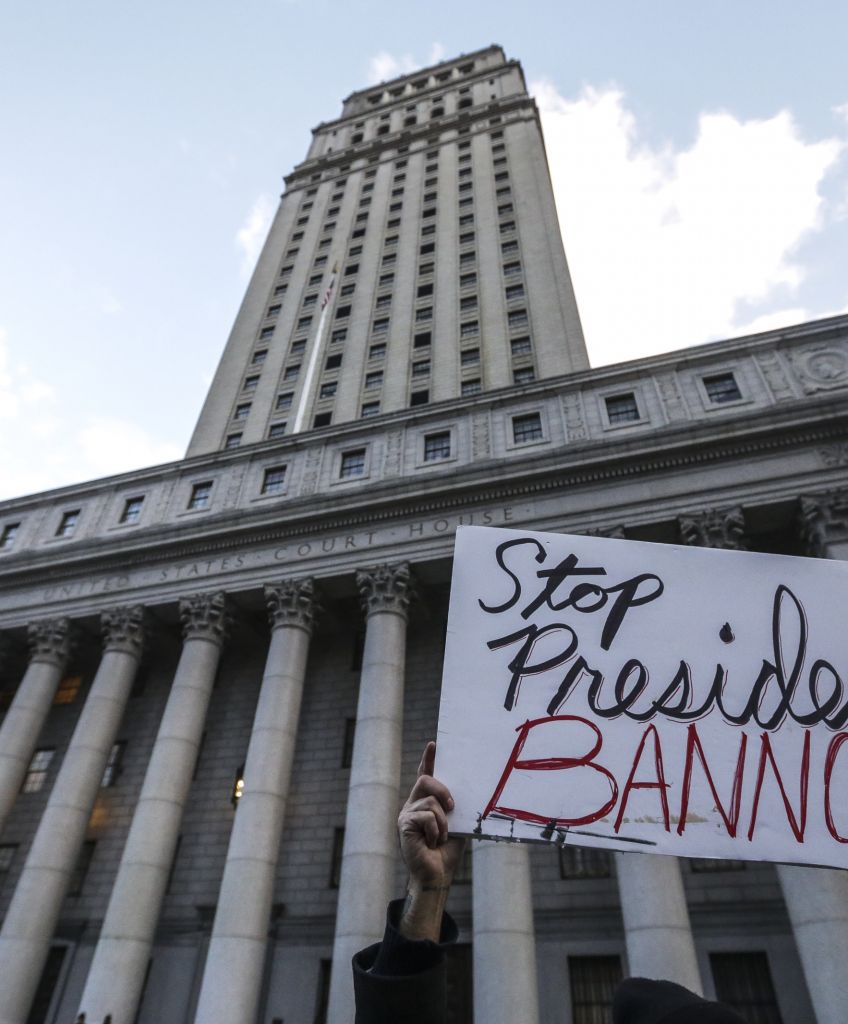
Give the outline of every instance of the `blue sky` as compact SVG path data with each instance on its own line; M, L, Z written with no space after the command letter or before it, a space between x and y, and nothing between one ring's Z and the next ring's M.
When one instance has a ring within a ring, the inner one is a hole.
M0 497L9 497L179 457L185 447L286 173L304 156L313 124L338 116L342 96L384 76L496 42L521 61L540 105L564 236L592 360L595 365L848 310L848 82L844 60L848 7L834 2L596 3L349 3L297 0L130 5L48 2L4 10L0 32Z

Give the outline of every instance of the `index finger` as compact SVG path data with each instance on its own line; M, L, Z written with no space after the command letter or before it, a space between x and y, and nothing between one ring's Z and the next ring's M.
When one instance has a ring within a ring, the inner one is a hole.
M429 741L426 745L421 758L418 769L418 777L425 775L432 776L434 771L436 744L434 741Z

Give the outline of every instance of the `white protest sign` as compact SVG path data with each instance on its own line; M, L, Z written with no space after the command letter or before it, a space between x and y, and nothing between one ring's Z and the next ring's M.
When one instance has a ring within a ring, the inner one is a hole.
M456 833L698 857L767 860L848 867L848 686L848 563L792 557L463 526L457 532L439 721L436 774L449 786L457 803L449 827Z

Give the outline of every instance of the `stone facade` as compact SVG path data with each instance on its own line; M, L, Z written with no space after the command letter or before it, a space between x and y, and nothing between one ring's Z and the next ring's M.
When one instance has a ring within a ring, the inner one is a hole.
M231 406L216 383L195 453L178 463L0 503L0 528L19 526L0 554L0 676L6 712L0 735L5 824L1 838L0 1024L25 1024L31 1007L44 1024L64 1024L84 1010L89 1024L231 1021L340 1024L350 1019L348 956L353 947L378 936L385 898L404 889L391 823L427 740L435 735L454 530L466 523L848 558L848 316L594 370L537 364L544 379L517 386L493 375L494 386L464 398L446 384L439 401L394 411L306 432L220 450ZM570 863L551 848L477 846L450 898L462 940L453 962L455 1022L579 1024L572 998L589 961L607 970L660 968L713 996L726 954L765 965L783 1021L840 1021L841 962L822 965L814 950L844 947L848 930L848 892L841 874L729 863L710 866L637 856ZM321 162L344 161L328 149L333 126L321 126L297 182ZM373 90L353 94L334 130L351 131ZM489 895L498 887L513 896L494 914ZM56 535L68 512L78 512L74 533ZM384 91L416 88L410 75L386 86ZM549 313L541 297L534 302L534 326ZM465 59L429 70L428 79L466 63ZM427 458L433 436L441 437L440 458ZM222 363L224 378L232 371L232 341ZM476 986L474 1018L467 1004L472 974Z

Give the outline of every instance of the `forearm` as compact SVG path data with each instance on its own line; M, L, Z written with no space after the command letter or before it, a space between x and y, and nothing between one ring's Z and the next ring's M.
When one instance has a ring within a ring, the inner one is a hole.
M448 884L424 883L410 878L406 899L399 924L399 930L406 938L414 940L428 940L438 943L440 939L442 922L450 886Z

